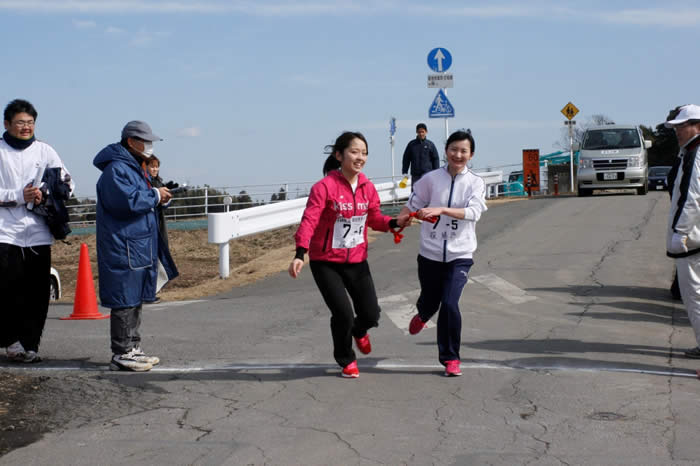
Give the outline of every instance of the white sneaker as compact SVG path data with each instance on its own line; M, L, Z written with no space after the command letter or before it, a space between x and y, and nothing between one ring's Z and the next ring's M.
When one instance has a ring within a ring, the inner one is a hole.
M21 343L17 341L6 348L6 353L8 358L13 361L19 362L23 362L26 356L26 352L24 348Z
M133 349L129 352L124 354L114 354L110 364L110 370L117 371L135 371L137 372L148 371L152 369L152 364L145 361L139 360Z
M159 357L153 356L149 356L144 353L140 346L136 346L132 351L135 358L140 361L149 363L153 366L158 365L160 361Z
M42 358L40 357L36 351L30 350L26 351L25 355L21 362L26 363L38 363L42 361Z

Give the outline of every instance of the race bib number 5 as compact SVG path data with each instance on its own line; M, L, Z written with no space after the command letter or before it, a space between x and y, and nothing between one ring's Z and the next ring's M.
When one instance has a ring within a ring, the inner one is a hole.
M361 216L354 216L350 218L338 217L335 223L333 237L332 246L334 249L345 248L352 248L364 242L364 229L366 222L367 216L366 214Z

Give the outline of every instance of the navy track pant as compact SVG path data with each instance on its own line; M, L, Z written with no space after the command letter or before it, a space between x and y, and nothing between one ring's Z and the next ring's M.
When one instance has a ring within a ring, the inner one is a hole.
M421 287L421 293L417 302L418 313L423 321L427 322L435 313L439 311L437 327L437 339L439 354L439 361L444 364L447 360L460 360L461 329L462 323L459 302L463 289L467 282L469 270L473 264L473 259L458 259L445 263L431 260L419 255L418 260L418 274Z

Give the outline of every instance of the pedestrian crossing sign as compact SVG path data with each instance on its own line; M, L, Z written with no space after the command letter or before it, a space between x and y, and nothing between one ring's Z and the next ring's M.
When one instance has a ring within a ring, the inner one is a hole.
M572 103L570 102L569 101L565 107L561 109L561 112L569 121L572 120L579 111L579 109Z
M454 109L452 105L447 98L446 94L444 93L443 89L440 89L437 94L430 107L429 112L429 118L454 118Z

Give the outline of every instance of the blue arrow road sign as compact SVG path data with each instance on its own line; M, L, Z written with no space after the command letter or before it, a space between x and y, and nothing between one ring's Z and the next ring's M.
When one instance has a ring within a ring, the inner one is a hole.
M435 72L443 72L447 71L450 67L452 62L452 58L450 53L447 49L443 48L435 48L429 52L427 59L428 66Z
M396 118L392 117L390 120L390 136L394 136L396 132Z
M454 109L451 103L450 103L442 89L440 89L430 107L429 112L429 118L454 118Z

